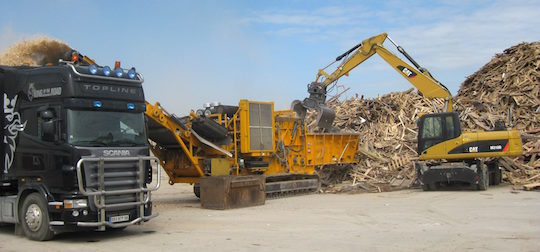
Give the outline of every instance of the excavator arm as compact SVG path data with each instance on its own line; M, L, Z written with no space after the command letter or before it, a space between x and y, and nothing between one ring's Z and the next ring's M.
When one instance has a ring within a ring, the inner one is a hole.
M308 91L311 95L299 104L299 102L293 103L293 109L302 117L307 109L315 109L319 111L318 120L318 126L322 128L331 128L335 113L324 105L326 98L326 91L328 87L344 75L348 75L351 70L362 63L375 54L377 54L397 71L401 75L405 78L423 94L423 96L430 98L443 98L445 101L445 106L442 110L449 113L453 110L452 97L450 92L444 85L439 82L425 69L420 66L404 49L389 38L386 33L383 33L367 39L336 58L333 63L344 59L334 72L330 74L326 73L323 69L319 69L315 81L308 85ZM397 47L398 51L404 55L414 66L414 67L404 61L383 46L384 41L387 39Z

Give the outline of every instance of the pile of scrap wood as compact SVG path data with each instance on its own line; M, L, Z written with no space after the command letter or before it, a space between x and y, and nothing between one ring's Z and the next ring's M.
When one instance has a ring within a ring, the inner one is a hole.
M343 192L357 189L373 192L378 192L410 187L415 180L414 162L417 158L417 142L416 138L417 132L416 120L419 114L431 113L434 111L432 101L421 96L414 89L403 92L395 92L373 99L354 98L343 101L334 101L327 104L336 111L336 117L334 125L343 131L357 132L361 133L360 144L357 152L361 156L360 163L349 169L347 174L340 176L327 175L337 171L333 169L324 168L319 170L323 184L329 184L326 190L332 192L336 191ZM341 181L326 182L326 177L342 177ZM437 104L443 102L436 99Z
M463 126L468 129L487 130L496 126L497 121L508 121L509 116L514 127L518 129L522 135L524 156L514 158L503 157L500 162L507 180L514 185L527 185L540 182L540 41L531 43L522 43L507 49L501 54L496 55L491 61L465 80L460 89L456 98L456 109L460 111Z
M414 161L417 157L416 148L417 127L415 122L419 113L433 113L435 107L441 108L443 101L425 99L412 89L407 91L392 93L373 99L354 98L342 101L333 99L329 104L336 112L335 126L344 131L358 132L362 135L358 153L361 157L360 163L349 169L336 170L323 168L318 171L323 181L327 178L342 178L328 182L327 192L338 192L362 190L376 192L406 188L415 183ZM522 43L506 50L502 54L498 54L487 64L478 71L467 78L454 98L456 111L460 112L463 129L468 130L491 130L501 121L509 122L507 118L511 110L513 126L520 130L524 144L524 155L517 158L502 158L500 162L505 180L516 185L530 185L540 182L540 92L540 43ZM337 175L329 175L335 172L341 173ZM313 120L313 115L307 118Z

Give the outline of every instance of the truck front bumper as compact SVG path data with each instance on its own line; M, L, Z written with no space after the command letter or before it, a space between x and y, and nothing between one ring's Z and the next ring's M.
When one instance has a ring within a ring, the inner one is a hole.
M120 228L136 224L140 224L158 216L158 213L152 213L152 203L151 201L144 205L144 215L140 216L138 214L139 209L135 208L123 210L106 212L106 218L99 218L100 213L97 211L93 211L89 208L79 209L49 209L52 217L50 224L52 230L59 232L89 230L103 229L103 227L112 228ZM123 216L129 216L126 221L118 222L111 222L109 217L118 216Z

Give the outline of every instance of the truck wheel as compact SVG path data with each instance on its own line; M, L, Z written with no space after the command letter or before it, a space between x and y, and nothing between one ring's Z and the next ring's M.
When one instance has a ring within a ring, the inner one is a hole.
M32 193L24 199L21 209L19 213L19 220L21 224L25 236L32 240L43 241L49 240L53 238L54 232L50 228L49 222L50 223L46 200L38 193Z
M195 183L193 186L193 191L196 197L199 198L200 198L200 185L199 183Z
M438 188L437 184L435 183L427 183L423 185L422 188L424 191L428 191L437 190Z
M502 171L499 167L499 162L497 161L495 161L491 163L491 167L490 167L493 173L493 179L494 180L490 181L492 185L497 185L501 183L502 177Z
M493 185L499 185L501 183L502 179L502 173L501 169L497 166L496 166L494 174L494 178Z
M489 175L490 177L490 185L497 185L501 183L502 176L502 172L500 168L499 170L499 165L497 160L496 160L488 163L487 163Z
M489 175L487 167L482 163L481 162L481 166L480 170L481 174L479 174L479 179L477 187L478 189L484 191L488 189L489 185Z

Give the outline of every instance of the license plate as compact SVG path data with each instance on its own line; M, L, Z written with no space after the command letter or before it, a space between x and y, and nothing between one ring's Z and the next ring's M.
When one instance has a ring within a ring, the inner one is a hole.
M113 216L109 217L109 222L113 223L127 221L129 220L129 215L122 215L118 216Z

